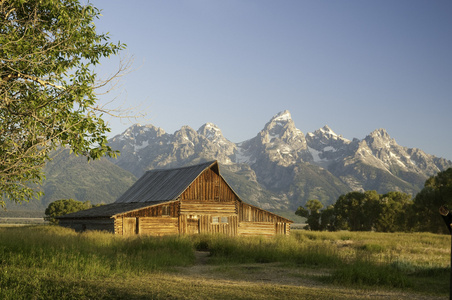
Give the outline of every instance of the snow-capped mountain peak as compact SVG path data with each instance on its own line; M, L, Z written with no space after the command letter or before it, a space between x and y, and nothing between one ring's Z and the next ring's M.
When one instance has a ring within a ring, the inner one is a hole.
M198 135L199 134L202 135L211 141L214 141L219 139L224 138L220 129L215 124L211 123L207 123L203 125L197 130Z
M325 135L331 136L334 137L338 137L338 135L327 125L326 125L319 130Z
M231 142L224 137L219 127L212 123L206 123L199 128L197 132L198 135L205 138L210 141L211 145L204 145L205 148L217 148L219 152L223 153L224 158L219 160L225 164L230 164L231 162L230 158L226 156L233 154L237 147L234 143Z
M313 158L313 163L323 167L327 167L332 163L341 159L349 152L349 146L351 142L340 135L336 134L327 124L325 126L317 130L312 133L308 133L306 136L307 143L311 154Z
M283 123L292 120L292 118L290 112L287 110L285 110L275 115L271 120L271 122L279 122Z
M300 139L304 140L305 138L303 133L298 129L296 127L292 119L289 111L286 110L279 113L272 117L270 121L265 125L264 129L260 133L261 138L262 136L263 141L270 142L276 138L286 140L284 141Z
M158 127L151 125L145 125L135 124L128 128L121 134L113 137L112 141L116 141L120 142L120 141L138 144L142 146L143 143L147 143L151 140L155 140L155 139L168 136L167 135L164 130Z
M267 189L278 194L279 199L285 199L289 202L280 202L276 205L296 207L311 197L317 197L326 203L336 200L339 194L352 190L376 190L380 193L391 191L402 191L414 194L429 177L452 166L451 161L429 155L418 149L402 147L383 129L377 129L363 139L348 140L337 134L327 125L305 136L301 130L297 129L289 111L285 110L273 116L255 137L238 144L232 143L224 137L219 127L212 123L206 123L196 131L186 125L173 134L167 134L162 129L149 125L133 125L121 135L116 136L109 141L112 148L121 151L121 156L113 162L119 166L134 173L138 178L148 169L180 166L203 160L217 160L231 171L245 174L257 182L260 189ZM249 194L249 189L243 189L243 194Z
M307 149L306 140L304 135L295 125L288 110L286 110L274 115L268 123L264 127L255 138L249 140L239 144L236 157L237 161L257 163L261 157L285 166L292 165L301 160L305 159L310 155Z

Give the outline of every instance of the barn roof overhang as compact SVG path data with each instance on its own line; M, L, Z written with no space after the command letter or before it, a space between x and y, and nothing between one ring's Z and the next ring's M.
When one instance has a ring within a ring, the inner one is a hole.
M162 201L149 202L123 203L113 203L91 208L86 210L80 211L57 217L55 219L91 219L110 218L114 218L120 215L140 210L146 208L163 204L168 203L176 202L178 200L164 200Z

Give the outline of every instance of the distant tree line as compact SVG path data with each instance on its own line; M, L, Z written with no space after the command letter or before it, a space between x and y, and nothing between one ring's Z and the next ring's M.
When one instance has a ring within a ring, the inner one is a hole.
M304 207L300 206L294 214L307 218L307 228L311 230L324 230L335 231L340 230L363 231L392 232L411 232L426 231L436 233L449 233L448 229L439 213L439 208L444 205L452 208L452 167L431 177L425 182L424 187L414 198L408 194L394 191L384 194L379 194L375 191L358 192L354 191L340 196L334 205L326 207L318 200L309 200Z

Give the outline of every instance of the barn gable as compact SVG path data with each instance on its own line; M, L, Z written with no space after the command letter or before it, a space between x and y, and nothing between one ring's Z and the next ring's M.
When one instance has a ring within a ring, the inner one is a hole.
M201 173L197 177L183 192L180 197L181 200L192 201L190 200L207 201L215 201L224 202L240 200L238 196L219 173L218 170L218 165L215 161L215 165L217 170L216 172L214 168L209 168L205 170Z
M208 170L219 175L218 163L214 161L204 163L193 166L171 169L160 169L148 171L133 185L121 196L114 202L116 203L148 202L176 200L204 171Z
M215 233L221 233L233 236L238 235L263 235L288 234L291 221L272 213L251 205L244 203L220 174L217 161L212 161L192 166L172 169L151 170L147 172L121 196L114 203L74 213L59 217L60 225L81 230L89 229L110 231L122 235L139 234L162 235L174 234Z

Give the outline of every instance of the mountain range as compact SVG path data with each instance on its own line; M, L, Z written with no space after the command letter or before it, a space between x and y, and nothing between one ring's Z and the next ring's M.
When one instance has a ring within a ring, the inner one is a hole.
M340 195L352 191L375 190L380 193L391 191L401 191L415 195L422 187L427 178L452 166L451 161L428 154L419 149L403 147L397 144L384 129L377 129L363 139L348 140L337 134L330 128L326 126L306 135L294 125L290 112L286 110L275 115L255 137L240 143L233 143L223 136L221 129L211 123L204 124L197 131L185 125L173 134L166 133L163 129L150 125L134 125L110 140L110 145L122 153L118 159L111 162L139 177L147 170L157 168L167 168L187 165L197 162L215 159L219 161L224 176L243 199L267 209L280 210L292 210L312 199L317 199L326 205L334 203Z
M293 211L311 199L319 199L325 206L334 203L340 195L353 191L375 190L380 193L399 191L414 195L421 190L427 178L452 166L452 161L430 155L419 149L400 146L384 129L376 129L364 138L349 140L335 133L330 127L326 126L306 135L294 125L290 112L286 110L275 115L255 137L240 143L233 143L224 137L220 129L212 123L205 123L197 131L186 125L172 134L152 125L134 125L109 140L111 147L122 152L118 159L105 159L89 163L84 158L76 157L67 151L59 151L45 169L47 179L42 187L46 195L39 201L35 201L27 206L45 208L50 201L66 198L71 198L82 201L90 200L93 204L112 202L149 169L178 167L210 160L219 160L222 175L244 201L275 212Z

